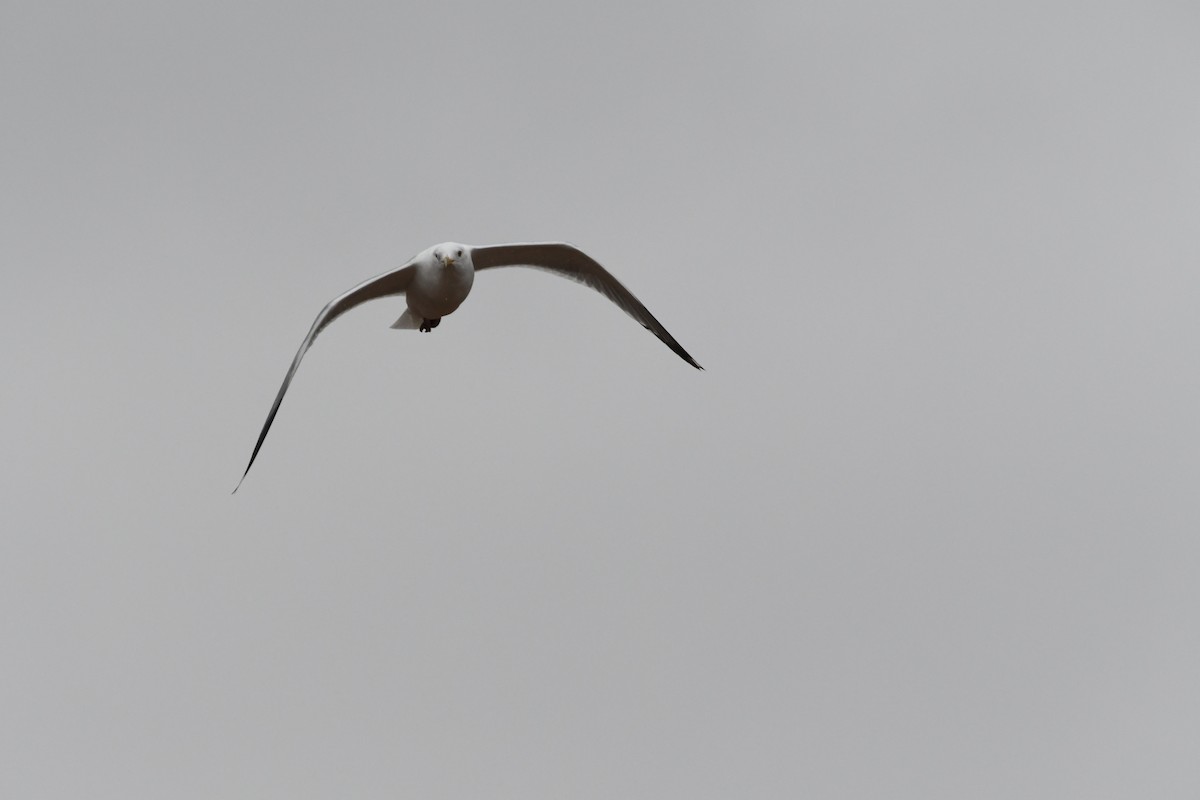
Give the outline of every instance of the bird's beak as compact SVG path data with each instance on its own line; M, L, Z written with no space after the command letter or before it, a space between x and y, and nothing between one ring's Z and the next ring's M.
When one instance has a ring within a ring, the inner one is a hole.
M454 263L455 259L447 255L441 257L443 265L448 267Z

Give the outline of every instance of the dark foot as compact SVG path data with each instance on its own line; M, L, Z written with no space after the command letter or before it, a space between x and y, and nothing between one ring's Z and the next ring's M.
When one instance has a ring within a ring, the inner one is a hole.
M419 329L420 332L430 332L432 329L437 327L440 323L441 317L430 320L431 319L424 319Z

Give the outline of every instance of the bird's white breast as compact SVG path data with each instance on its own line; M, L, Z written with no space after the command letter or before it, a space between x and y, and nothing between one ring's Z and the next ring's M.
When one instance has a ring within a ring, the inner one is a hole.
M432 257L417 262L415 274L407 292L408 306L416 313L428 319L434 319L452 313L466 299L473 283L474 271L467 254L447 267Z

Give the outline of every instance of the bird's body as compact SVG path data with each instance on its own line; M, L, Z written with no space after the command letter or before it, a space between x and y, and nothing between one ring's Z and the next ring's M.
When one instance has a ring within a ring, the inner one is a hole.
M407 309L392 327L430 332L446 316L457 310L470 293L476 271L500 266L526 266L550 271L584 284L604 295L660 339L674 352L697 369L702 368L633 295L597 262L573 246L563 243L539 243L474 246L448 242L424 250L403 266L360 284L327 304L317 317L295 356L262 429L242 479L248 474L272 424L285 394L305 353L320 332L337 317L359 304L382 297L402 294L406 296Z
M414 269L412 279L405 293L410 317L432 322L454 312L466 298L472 288L475 272L471 258L471 248L453 243L447 243L427 249L414 258L412 264ZM402 317L396 324L401 324L406 318Z

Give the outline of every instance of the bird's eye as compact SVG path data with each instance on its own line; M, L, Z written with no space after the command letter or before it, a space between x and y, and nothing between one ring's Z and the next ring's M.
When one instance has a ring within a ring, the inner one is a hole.
M457 252L457 257L461 257L463 255L463 251L462 249L458 249Z

